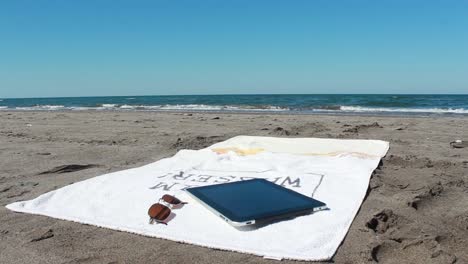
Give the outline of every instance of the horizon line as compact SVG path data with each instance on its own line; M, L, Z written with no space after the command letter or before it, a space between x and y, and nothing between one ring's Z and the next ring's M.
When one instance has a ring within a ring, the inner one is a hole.
M40 97L0 97L0 99L42 99L65 98L85 98L108 97L146 97L157 96L161 97L180 96L245 96L268 95L468 95L468 93L406 93L258 93L246 94L242 93L238 94L231 94L227 93L225 94L164 94L142 95L95 95L73 96L56 96L48 97L50 96Z

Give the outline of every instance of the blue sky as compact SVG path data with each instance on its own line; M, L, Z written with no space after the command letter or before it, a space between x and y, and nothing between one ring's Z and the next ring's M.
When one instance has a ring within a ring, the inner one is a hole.
M318 1L193 1L127 1L111 0L77 1L5 0L0 2L0 97L29 97L119 95L272 93L468 93L468 1Z

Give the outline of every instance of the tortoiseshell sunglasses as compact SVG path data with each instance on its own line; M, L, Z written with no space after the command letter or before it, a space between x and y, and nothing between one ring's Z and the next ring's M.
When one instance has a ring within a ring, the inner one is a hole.
M162 198L160 198L158 203L153 204L148 210L148 214L150 218L149 223L152 224L155 222L167 225L165 221L169 216L171 213L171 209L168 207L169 206L174 209L175 206L184 205L182 204L187 204L186 202L182 202L177 198L173 196L167 194L162 196ZM161 204L161 202L163 202L167 204L168 206L165 205Z

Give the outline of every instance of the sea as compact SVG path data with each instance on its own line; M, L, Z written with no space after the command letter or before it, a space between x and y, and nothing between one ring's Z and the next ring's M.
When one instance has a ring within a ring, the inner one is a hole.
M83 97L31 98L0 98L0 111L117 111L150 111L217 112L278 113L311 114L366 114L389 115L443 115L468 116L468 95L434 95L366 94L264 94L260 95L188 95L166 96L117 96Z

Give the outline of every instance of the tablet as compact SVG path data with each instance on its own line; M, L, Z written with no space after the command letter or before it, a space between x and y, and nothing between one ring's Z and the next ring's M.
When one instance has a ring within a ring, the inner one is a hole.
M281 217L289 217L307 212L311 212L327 208L325 203L324 203L273 183L264 179L254 179L243 181L199 187L187 188L186 190L189 195L208 209L227 222L234 226L239 226L250 225L263 220L274 219Z

